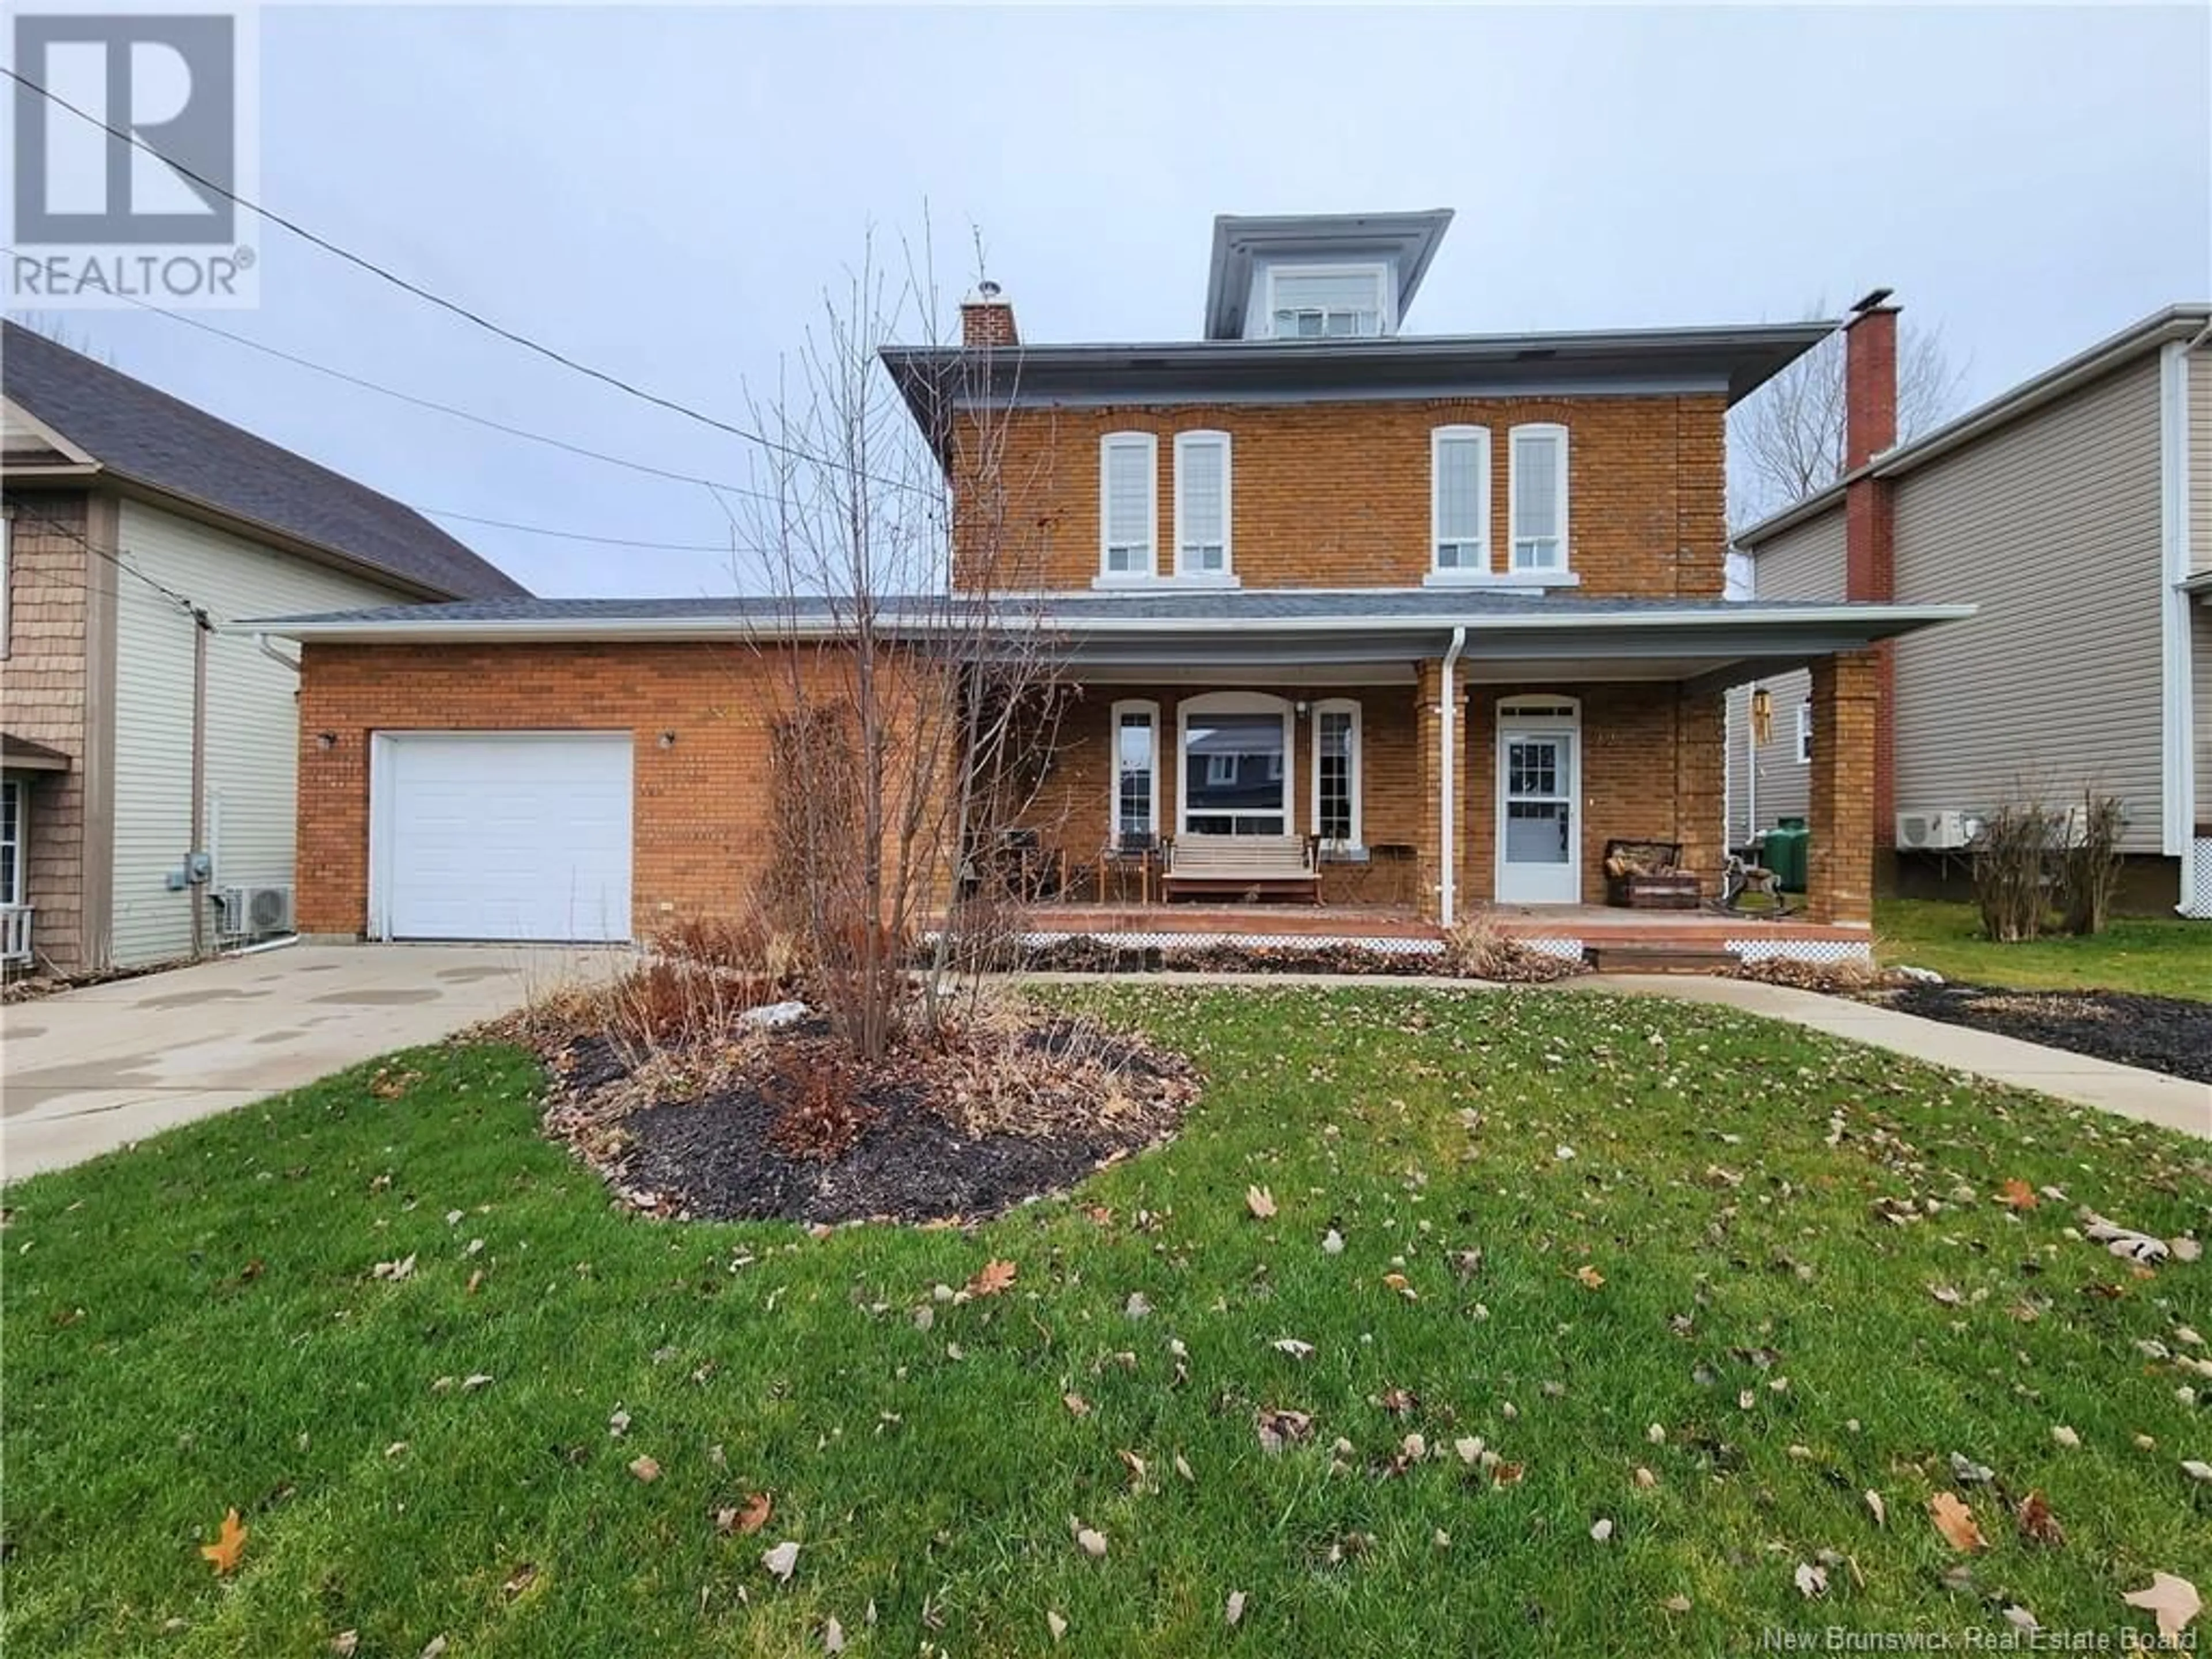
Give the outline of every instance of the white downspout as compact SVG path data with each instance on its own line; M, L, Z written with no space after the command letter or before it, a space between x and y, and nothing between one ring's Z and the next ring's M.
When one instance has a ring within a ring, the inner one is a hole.
M1440 921L1448 929L1455 924L1455 791L1453 786L1457 702L1455 689L1455 668L1466 641L1466 627L1455 627L1443 661L1441 677L1440 741L1442 771L1440 784L1440 834L1442 867L1440 890Z

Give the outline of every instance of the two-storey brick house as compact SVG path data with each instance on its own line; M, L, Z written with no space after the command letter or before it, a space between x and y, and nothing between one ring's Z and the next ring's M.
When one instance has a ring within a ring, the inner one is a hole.
M1025 823L1076 872L1131 854L1164 872L1164 892L1390 902L1437 924L1485 906L1573 907L1600 902L1609 839L1672 841L1710 891L1724 860L1723 696L1729 687L1790 667L1809 667L1829 741L1816 761L1812 920L1863 927L1869 912L1871 645L1957 611L1845 603L1745 605L1723 599L1727 410L1826 333L1825 323L1522 335L1413 336L1401 328L1451 217L1439 213L1218 220L1202 339L1165 343L1054 345L1023 341L1005 295L986 287L965 304L959 345L885 350L883 359L953 483L955 587L989 584L1057 641L1072 690ZM410 884L405 827L441 785L393 776L416 741L451 749L462 730L574 733L514 758L514 786L534 801L602 798L607 842L580 873L570 849L528 836L438 875L446 929L501 925L463 896L536 859L538 890L565 895L561 933L627 937L633 916L741 906L760 804L713 787L712 765L742 766L762 742L723 723L696 746L704 662L682 654L737 628L742 602L552 602L296 619L285 629L307 642L307 724L328 736L328 791L302 787L303 842L325 849L328 881L301 896L310 927L405 933L383 895ZM985 562L961 507L988 496L994 542ZM640 740L590 761L586 729L612 726ZM376 731L431 726L375 759ZM396 830L374 823L379 765Z

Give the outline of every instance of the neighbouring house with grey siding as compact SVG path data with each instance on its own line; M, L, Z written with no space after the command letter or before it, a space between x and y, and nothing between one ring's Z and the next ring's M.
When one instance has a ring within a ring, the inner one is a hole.
M1863 471L1887 490L1896 602L1939 594L1978 606L1972 620L1899 641L1893 648L1894 807L1894 881L1904 890L1923 890L1954 860L1950 813L1973 818L2007 801L2038 800L2060 809L2094 793L2122 802L2130 894L2139 902L2212 916L2212 305L2171 307L1924 436L1879 454ZM1840 483L1739 533L1757 598L1840 596L1845 586L1845 486ZM1790 783L1797 743L1794 676L1773 681L1766 741L1753 741L1748 687L1730 705L1729 834L1744 842L1802 806Z
M72 976L167 963L289 930L299 743L296 664L267 642L226 626L237 618L337 606L520 595L521 587L406 507L29 331L8 323L0 345L0 961Z

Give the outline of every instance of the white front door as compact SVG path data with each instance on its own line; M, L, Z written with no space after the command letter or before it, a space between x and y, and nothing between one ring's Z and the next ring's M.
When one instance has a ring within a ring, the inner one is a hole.
M1518 711L1507 705L1499 714L1496 898L1500 903L1576 903L1581 900L1580 828L1578 819L1578 730L1538 723L1543 717L1534 710Z
M632 739L629 732L489 732L381 733L377 741L372 781L372 931L387 939L617 942L629 938L632 872Z

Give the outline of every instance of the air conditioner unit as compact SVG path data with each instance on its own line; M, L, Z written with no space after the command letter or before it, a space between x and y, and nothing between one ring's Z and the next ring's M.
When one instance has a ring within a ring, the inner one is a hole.
M246 921L246 890L236 885L215 889L210 895L216 908L217 936L223 939L242 938L248 931Z
M1898 813L1896 823L1896 845L1902 849L1947 851L1961 850L1970 846L1980 831L1980 820L1973 814L1958 810Z
M245 930L258 937L289 933L294 928L294 888L289 885L271 886L246 889Z

